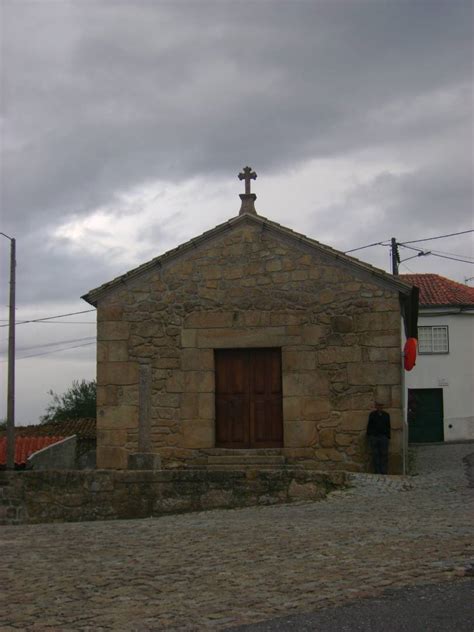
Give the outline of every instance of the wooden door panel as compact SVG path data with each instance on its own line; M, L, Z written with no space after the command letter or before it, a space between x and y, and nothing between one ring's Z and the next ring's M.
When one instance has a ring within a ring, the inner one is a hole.
M231 440L233 444L240 444L245 445L248 441L248 432L244 420L248 415L247 411L248 407L247 399L243 397L235 397L230 400L228 406L229 422L231 426Z
M216 441L217 445L227 445L230 447L243 447L247 445L248 441L248 434L242 421L246 416L246 409L248 405L245 399L236 397L232 398L216 397L216 419L220 421L216 425Z
M283 436L281 405L281 399L270 399L266 398L253 400L250 405L250 437L251 447L260 448L269 447L281 447Z
M255 350L254 354L249 354L249 361L250 377L251 381L250 385L250 389L254 396L264 394L266 390L266 361L265 354L260 350Z
M244 350L228 350L224 351L218 350L215 354L216 386L216 446L233 448L248 447L248 424L246 420L248 416L248 401L247 358Z
M252 407L252 412L251 419L253 416L253 431L252 442L256 445L266 440L266 432L268 425L268 415L266 409L265 411L266 405L265 400L254 400Z
M216 361L215 365L216 371L216 392L220 394L226 394L230 395L235 394L245 395L247 391L246 376L246 371L247 359L245 354L240 350L229 350L229 353L216 353Z
M216 444L221 447L232 447L237 448L278 447L282 445L283 431L281 377L281 349L239 349L237 350L216 350L215 355L216 379Z
M281 349L255 349L250 355L250 379L251 383L250 398L250 441L253 447L280 447L282 443L282 427L281 358Z

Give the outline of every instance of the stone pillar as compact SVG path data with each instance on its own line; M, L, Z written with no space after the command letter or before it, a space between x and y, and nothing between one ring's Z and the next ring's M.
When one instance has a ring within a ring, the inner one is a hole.
M151 451L151 365L142 363L139 367L139 406L138 429L138 452L129 455L128 460L128 469L144 469L153 470L160 469L161 465L161 461L160 456Z

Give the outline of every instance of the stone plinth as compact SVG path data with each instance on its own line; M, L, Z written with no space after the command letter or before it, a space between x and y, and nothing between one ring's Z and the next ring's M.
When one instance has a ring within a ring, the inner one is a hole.
M161 467L161 459L159 455L152 453L133 453L128 455L128 470L159 470Z

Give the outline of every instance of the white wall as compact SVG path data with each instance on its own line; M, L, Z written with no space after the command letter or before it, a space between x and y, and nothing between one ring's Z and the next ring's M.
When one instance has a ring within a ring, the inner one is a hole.
M444 437L446 441L474 439L474 311L449 315L428 315L428 311L420 310L420 315L418 321L418 326L428 326L447 325L449 329L449 354L418 354L416 365L412 371L405 373L405 388L443 388L444 424Z

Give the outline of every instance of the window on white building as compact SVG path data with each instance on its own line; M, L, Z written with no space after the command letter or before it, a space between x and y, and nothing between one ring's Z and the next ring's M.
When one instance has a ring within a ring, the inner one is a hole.
M422 326L418 328L418 349L420 354L427 354L448 353L449 349L448 326Z

